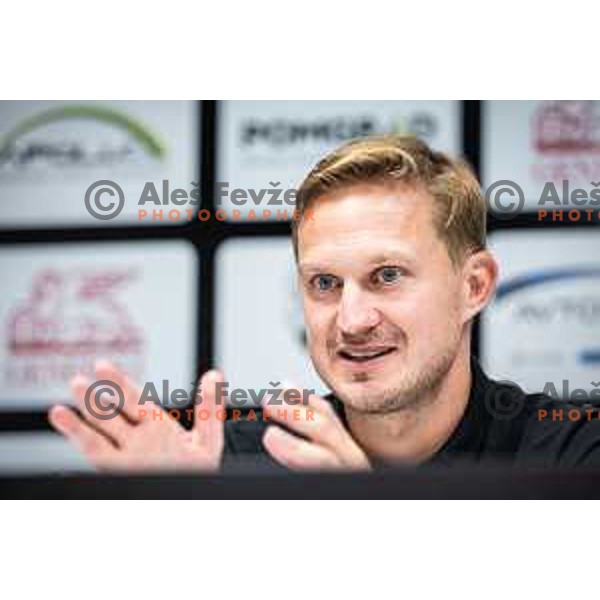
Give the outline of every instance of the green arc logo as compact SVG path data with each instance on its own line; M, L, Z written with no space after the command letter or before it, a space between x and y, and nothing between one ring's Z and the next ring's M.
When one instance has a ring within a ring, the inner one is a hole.
M58 121L69 119L88 119L114 125L125 130L154 158L163 159L166 154L166 148L157 135L150 131L148 127L125 113L108 107L88 105L83 104L53 108L40 113L21 122L0 139L0 153L14 145L21 136L42 126Z

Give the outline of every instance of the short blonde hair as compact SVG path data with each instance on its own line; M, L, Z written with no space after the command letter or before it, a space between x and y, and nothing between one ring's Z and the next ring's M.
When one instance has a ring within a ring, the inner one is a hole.
M486 208L479 182L470 167L464 160L451 158L444 153L433 151L426 143L411 135L385 135L363 138L344 144L317 163L301 184L298 190L296 207L300 215L298 221L292 223L294 249L297 255L298 230L305 212L321 197L359 184L377 184L386 185L398 183L425 190L433 197L435 204L433 218L435 227L446 246L451 260L458 265L469 253L484 249L486 245Z

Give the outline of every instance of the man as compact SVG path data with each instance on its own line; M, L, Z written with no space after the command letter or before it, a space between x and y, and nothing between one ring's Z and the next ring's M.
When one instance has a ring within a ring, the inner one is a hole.
M486 246L486 211L479 184L467 165L428 148L424 143L411 136L385 136L361 139L344 145L317 164L300 186L297 207L303 217L293 225L293 237L310 354L318 373L334 393L326 399L311 395L308 404L274 412L267 422L224 422L216 418L216 385L224 376L215 370L201 378L202 403L196 405L196 421L189 431L174 422L139 417L139 391L114 365L99 363L96 377L117 382L125 392L126 403L118 418L101 421L84 409L84 394L90 382L78 377L73 383L73 393L82 414L60 406L50 410L50 423L70 439L100 468L129 470L165 468L217 469L232 457L246 455L267 456L277 463L293 469L369 469L382 464L448 464L483 461L575 466L600 462L600 424L597 419L576 421L541 419L539 415L566 407L543 396L525 396L520 390L488 380L471 355L472 322L490 300L496 287L498 267ZM208 411L212 418L200 420L199 410ZM292 408L300 418L287 419Z

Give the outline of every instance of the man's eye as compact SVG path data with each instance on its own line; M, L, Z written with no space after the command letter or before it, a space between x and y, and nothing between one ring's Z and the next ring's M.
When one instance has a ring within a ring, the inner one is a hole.
M319 275L314 277L312 281L312 286L320 292L324 292L329 291L335 288L337 284L337 278L333 276L329 275Z
M376 283L380 283L384 285L394 283L400 279L403 274L403 270L398 267L383 267L375 272L375 279Z

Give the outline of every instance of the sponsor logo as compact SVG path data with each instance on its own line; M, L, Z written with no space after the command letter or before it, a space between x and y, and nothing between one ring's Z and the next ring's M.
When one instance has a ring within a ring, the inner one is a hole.
M19 122L0 137L0 174L32 172L46 174L50 171L59 171L128 165L134 167L149 161L162 161L167 153L166 147L158 135L145 123L125 112L108 106L77 104L55 107L38 113Z
M66 382L79 371L92 371L94 361L99 356L114 357L132 373L141 374L144 360L145 341L141 327L136 324L129 311L119 298L119 293L128 287L137 276L132 269L106 269L87 271L67 271L49 268L37 272L32 279L30 291L9 314L5 327L8 349L7 362L3 367L5 381L14 387L31 388L58 382Z
M565 179L582 180L598 179L600 171L600 101L546 101L540 103L531 120L531 145L535 157L530 169L532 177L537 181L552 181L557 182Z
M261 145L280 148L285 147L292 147L309 144L337 144L351 139L378 134L410 132L426 140L431 140L438 132L439 126L435 117L428 113L418 112L407 116L394 116L388 119L369 115L359 115L351 117L340 116L329 118L301 119L247 119L241 123L239 137L241 146L247 148Z
M540 331L545 331L548 327L561 331L579 331L583 339L589 338L587 332L598 330L600 323L600 295L592 293L592 288L565 291L563 286L555 286L563 283L592 281L600 278L600 267L573 267L566 268L549 268L537 270L513 277L502 282L498 287L495 299L496 306L510 310L513 323L531 326ZM595 347L584 348L573 346L575 362L584 367L590 367L600 363L600 349ZM545 359L546 364L555 364L562 354L557 347L567 348L566 342L561 344L562 337L558 337L556 352L538 349L539 360ZM532 296L527 293L533 290L540 292ZM527 360L519 353L523 364ZM572 334L570 339L576 339Z
M549 101L542 103L534 115L533 124L533 144L538 153L554 155L556 153L570 154L585 153L600 153L600 113L598 109L600 105L597 101Z

